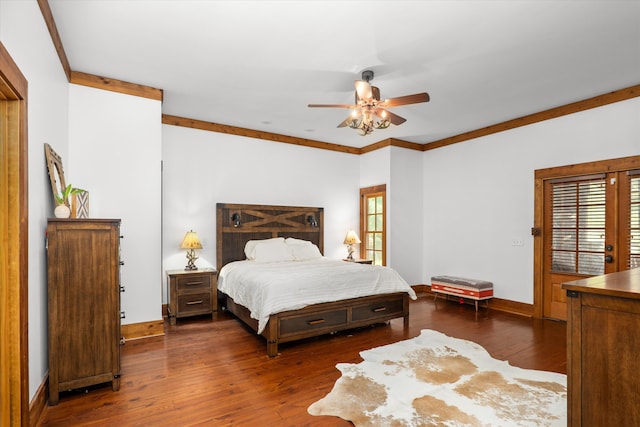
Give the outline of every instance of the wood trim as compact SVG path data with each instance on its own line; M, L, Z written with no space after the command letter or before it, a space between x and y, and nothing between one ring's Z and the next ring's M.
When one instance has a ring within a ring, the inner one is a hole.
M533 317L534 308L532 304L525 303L493 297L494 298L489 299L489 309L526 317ZM417 287L421 292L435 298L435 293L431 292L431 285L412 285L415 291Z
M423 144L406 141L394 138L389 138L361 148L347 146L271 133L175 116L163 115L162 123L166 124L249 137L304 146L312 148L325 149L359 155L368 153L389 146L393 146L420 151L426 151L470 140L543 121L634 98L640 96L640 85L633 86L554 108L546 110L454 136Z
M544 224L544 183L543 179L536 177L534 181L534 219L532 232L533 238L533 251L534 255L533 270L533 297L534 301L533 316L536 318L542 318L544 305L543 296L543 278L544 266L543 262L544 246L544 237L546 233L542 232Z
M432 294L430 285L422 284L414 284L416 285L411 285L411 287L419 298L426 295L427 294L434 295Z
M50 5L48 0L36 0L39 6L43 17L50 34L51 38L68 81L71 83L110 91L163 101L163 90L156 88L95 75L72 70L69 62L51 10Z
M76 71L71 71L70 78L70 83L126 94L156 100L163 101L163 91L160 89L133 83Z
M164 335L164 320L157 320L155 321L150 321L125 325L121 325L121 336L126 340L124 341Z
M28 348L28 176L27 100L28 85L26 80L2 43L0 43L0 121L7 126L0 136L0 182L6 191L0 199L0 312L2 329L0 333L0 357L4 362L0 369L0 424L21 425L26 427L29 423L29 371Z
M4 45L0 42L0 77L4 82L0 81L0 92L4 95L5 99L25 100L27 97L28 82L17 66L9 54Z
M360 188L360 220L359 235L362 239L362 243L360 245L360 258L366 259L366 223L367 219L366 216L368 212L366 203L367 197L378 196L382 196L384 209L383 214L383 224L384 230L382 234L382 265L387 266L387 218L388 208L387 204L388 200L386 190L386 184L380 184L370 187Z
M517 315L527 317L533 317L534 308L532 304L529 304L520 302L497 298L492 298L489 304L490 308L496 310Z
M604 171L609 172L622 171L640 168L640 156L630 156L626 157L606 160L589 162L541 169L535 171L535 179L543 179L560 178L603 173Z
M394 138L389 138L378 142L361 148L359 154L364 154L370 152L389 146L394 146L419 151L423 151L423 146L422 144L410 142Z
M39 425L47 407L47 401L48 397L47 393L48 387L48 374L47 374L38 388L29 406L30 427L35 427Z
M609 104L634 98L640 96L640 85L636 85L630 87L618 90L579 101L510 120L472 131L424 144L423 151L439 148L457 143L524 126L539 122L548 120L586 110L603 106Z
M62 43L48 0L36 0L39 6L45 22L50 34L51 38L68 81L71 81L71 68Z
M289 136L281 134L267 132L232 126L210 122L163 114L162 119L163 124L178 126L202 130L260 139L265 140L296 145L335 151L351 154L360 154L359 148L335 144L319 141Z

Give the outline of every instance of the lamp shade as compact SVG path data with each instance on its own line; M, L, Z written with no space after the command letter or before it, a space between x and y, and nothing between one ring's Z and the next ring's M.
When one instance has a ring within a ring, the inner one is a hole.
M187 232L180 246L181 249L202 249L202 245L197 235L194 231L190 230L192 231Z
M352 245L353 244L357 244L361 243L361 242L354 230L349 230L346 235L344 240L344 244Z

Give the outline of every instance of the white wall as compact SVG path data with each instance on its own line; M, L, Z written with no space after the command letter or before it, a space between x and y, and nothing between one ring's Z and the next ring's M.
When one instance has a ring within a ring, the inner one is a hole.
M364 188L378 185L386 184L386 193L387 265L395 269L408 283L413 285L423 283L422 252L422 184L422 152L398 147L386 147L360 156L360 186Z
M534 171L538 169L636 155L640 154L640 97L629 100L441 148L425 152L423 166L424 188L424 277L427 284L433 275L455 275L493 281L495 297L533 304L533 239L529 232L533 225ZM512 246L513 239L522 239L525 246Z
M36 1L1 1L0 6L0 40L7 50L28 82L28 175L29 231L28 268L29 376L30 399L34 396L48 370L47 311L47 270L45 247L45 233L48 217L53 216L53 198L45 162L44 143L49 143L62 158L64 165L67 166L67 124L68 84Z
M162 289L163 277L161 260L161 102L154 100L71 84L69 88L69 170L65 172L66 182L89 191L89 216L93 218L121 218L121 258L124 264L121 268L121 283L126 289L121 295L121 309L125 314L122 324L138 323L162 319Z
M347 230L358 227L359 221L359 156L243 137L167 125L162 126L163 189L163 239L164 269L183 269L186 263L185 251L178 248L186 232L192 229L197 232L203 245L196 263L199 267L216 267L216 203L241 203L324 207L324 250L327 257L339 259L346 256L346 247L342 243Z
M423 274L423 243L421 237L423 233L423 203L422 152L396 147L391 147L391 171L390 186L387 190L389 219L389 232L387 233L388 265L397 270L408 283L413 285L427 283L422 280Z

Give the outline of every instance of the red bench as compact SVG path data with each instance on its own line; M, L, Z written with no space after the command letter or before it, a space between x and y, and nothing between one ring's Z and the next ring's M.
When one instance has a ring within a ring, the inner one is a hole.
M482 280L470 279L452 276L433 276L431 279L431 289L435 296L436 301L439 294L451 295L463 298L470 299L475 301L475 309L478 310L478 301L486 300L488 308L488 300L493 297L493 286L492 282Z

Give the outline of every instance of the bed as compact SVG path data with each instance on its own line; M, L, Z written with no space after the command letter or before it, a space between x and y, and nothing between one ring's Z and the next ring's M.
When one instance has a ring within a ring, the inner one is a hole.
M347 297L336 301L316 302L301 305L298 300L291 309L276 308L277 312L256 314L256 307L250 310L247 295L253 294L246 291L242 294L234 294L227 286L235 272L243 270L245 263L254 268L247 274L267 277L271 272L256 273L256 261L247 261L246 242L258 243L280 240L290 243L308 244L317 247L318 252L323 253L323 208L218 203L216 209L217 264L219 273L218 307L233 314L266 340L268 357L277 356L279 344L339 331L388 322L392 319L403 318L405 329L409 323L409 300L415 298L415 293L405 282L395 290L388 292L378 286L372 294ZM308 266L310 271L319 268L317 264L327 263L340 270L362 269L383 273L396 271L382 267L328 260L314 255L312 259L296 262L297 268L295 275L287 273L286 277L293 277L301 283L313 280L300 277L302 265ZM277 271L280 267L280 263L265 262L264 266ZM356 275L368 274L367 270L360 270ZM271 298L277 305L279 300ZM286 287L282 279L282 286Z

